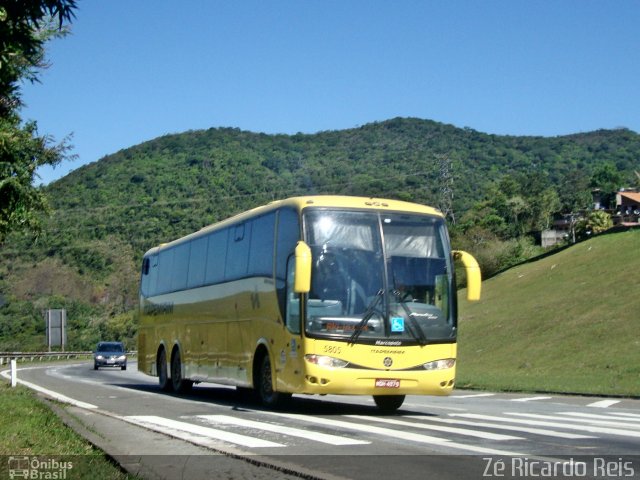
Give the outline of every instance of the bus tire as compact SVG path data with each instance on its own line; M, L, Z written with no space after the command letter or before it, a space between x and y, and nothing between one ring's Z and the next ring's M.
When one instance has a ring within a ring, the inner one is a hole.
M171 360L171 380L173 391L179 393L185 393L189 391L193 385L193 381L188 380L183 378L182 373L182 367L181 362L180 353L179 349L174 349Z
M291 396L291 394L284 393L275 391L273 388L273 380L271 364L269 356L265 353L260 363L257 381L256 390L258 398L262 405L268 408L278 408L283 406Z
M161 348L157 356L157 370L159 381L160 390L168 392L172 390L172 383L170 379L167 367L166 352L164 348Z
M374 401L379 409L380 410L385 413L391 413L397 410L401 406L405 399L405 395L373 395Z

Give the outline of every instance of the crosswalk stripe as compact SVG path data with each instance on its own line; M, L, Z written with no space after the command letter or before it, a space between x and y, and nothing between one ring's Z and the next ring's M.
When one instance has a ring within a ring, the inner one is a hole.
M490 455L523 456L523 453L505 451L503 450L456 443L447 439L408 432L400 431L392 429L357 423L297 414L290 414L278 412L262 411L260 413L312 423L339 428L358 431L380 435L389 438L393 438L426 444L430 446L444 446L449 448Z
M534 401L545 400L553 398L554 397L546 396L539 396L535 397L525 397L516 399L512 399L511 401L516 402L523 402Z
M522 432L553 437L569 439L585 439L594 438L596 437L579 434L561 432L553 430L514 425L504 425L504 424L461 420L440 418L432 418L429 420L443 423L461 425L474 426L502 430ZM412 418L423 418L418 416L406 416Z
M566 422L568 421L580 424L585 423L592 425L608 427L635 428L640 428L640 426L635 425L631 425L627 422L615 421L610 421L613 419L604 420L590 419L575 417L570 417L568 418L564 416L548 415L512 412L506 414L520 417L533 418L545 420L552 420Z
M457 395L453 395L452 398L459 399L477 398L484 397L489 397L497 395L494 393L478 393L480 394L475 394Z
M523 438L514 436L507 435L453 427L447 427L439 425L433 425L425 423L419 423L379 417L369 417L357 415L345 415L346 417L383 423L405 427L424 429L475 437L490 440L496 440L500 441L507 440L523 440ZM407 418L419 419L424 421L426 417L414 416L404 416Z
M624 426L631 426L635 423L640 423L640 417L636 418L631 417L617 416L621 414L614 413L600 414L594 414L575 412L563 412L563 415L566 415L578 417L591 418L600 420L624 422ZM627 422L632 422L631 425Z
M573 430L584 431L592 433L600 433L624 436L636 437L640 437L640 432L625 430L583 425L573 425L565 423L561 424L554 422L531 419L508 418L496 416L475 414L452 414L450 416L476 419L512 423L552 427Z
M195 417L211 424L223 424L239 426L297 437L337 446L370 444L371 442L317 432L261 422L248 420L225 415L199 415Z
M607 408L618 403L620 403L620 400L601 400L603 401L598 401L587 405L588 407L603 408Z
M213 439L248 447L284 447L285 445L256 438L242 435L184 422L177 421L157 416L129 416L123 418L130 422L157 431L185 439L194 440ZM187 438L183 434L187 434Z
M633 421L640 421L640 414L636 414L624 412L619 412L615 411L617 412L608 412L606 413L610 416L619 417L624 417L632 420Z
M449 443L449 440L438 437L429 436L410 432L398 431L386 428L376 426L331 419L310 416L298 414L291 414L276 412L264 411L263 413L280 417L328 426L339 428L383 435L389 437L412 441L420 443L426 443L436 445L444 445Z

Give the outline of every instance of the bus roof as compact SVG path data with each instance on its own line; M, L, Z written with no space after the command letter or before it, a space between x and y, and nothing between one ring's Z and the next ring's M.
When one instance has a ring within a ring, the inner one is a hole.
M200 236L215 230L264 214L282 207L289 207L301 211L306 208L315 207L356 209L382 211L416 213L428 214L443 217L442 213L435 208L419 204L397 200L371 197L364 197L329 195L313 195L306 196L291 197L287 199L274 201L268 204L254 208L205 227L184 237L160 245L149 250L145 256L156 250L175 245Z

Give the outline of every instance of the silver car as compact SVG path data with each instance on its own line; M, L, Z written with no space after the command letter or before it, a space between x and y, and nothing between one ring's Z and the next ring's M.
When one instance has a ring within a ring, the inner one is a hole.
M112 367L119 367L123 370L126 370L127 360L126 351L122 342L99 342L94 353L94 370L98 370L98 368L107 366Z

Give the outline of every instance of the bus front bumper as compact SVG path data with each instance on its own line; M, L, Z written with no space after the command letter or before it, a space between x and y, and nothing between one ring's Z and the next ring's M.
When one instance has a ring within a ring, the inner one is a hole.
M325 368L313 365L307 365L304 384L304 393L313 394L380 395L449 395L455 386L455 367L442 370L428 371L388 371L342 368Z

